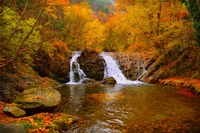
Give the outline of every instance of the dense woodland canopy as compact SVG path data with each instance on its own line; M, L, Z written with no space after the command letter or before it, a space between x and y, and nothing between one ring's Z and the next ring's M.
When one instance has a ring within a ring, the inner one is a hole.
M176 0L134 0L130 1L118 0L114 1L104 0L97 0L93 1L89 0L56 0L58 1L50 0L1 0L0 18L1 20L0 31L0 36L1 40L0 49L1 53L0 54L1 68L14 58L17 58L23 61L31 63L32 57L37 51L42 49L48 52L52 52L54 45L65 47L61 50L80 51L85 49L89 49L99 51L126 51L131 52L151 49L153 51L160 53L165 53L168 48L173 47L173 45L180 45L183 47L199 44L200 40L199 30L200 26L199 21L199 0L184 1ZM187 6L188 8L190 13L188 13Z

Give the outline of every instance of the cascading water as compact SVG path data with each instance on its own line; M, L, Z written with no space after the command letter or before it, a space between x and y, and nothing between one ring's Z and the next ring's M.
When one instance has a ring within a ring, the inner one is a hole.
M102 56L105 61L104 76L104 78L111 77L112 77L116 80L118 84L139 84L143 82L137 81L139 80L135 81L132 81L127 79L123 74L119 68L116 62L112 57L107 54L109 53L104 52L99 55Z
M77 63L77 59L81 54L81 52L73 52L72 57L72 59L70 61L70 74L69 72L70 82L68 84L80 83L80 81L86 77L86 76L82 69L80 69L80 66L78 62ZM78 78L76 82L75 78L75 74L77 74Z

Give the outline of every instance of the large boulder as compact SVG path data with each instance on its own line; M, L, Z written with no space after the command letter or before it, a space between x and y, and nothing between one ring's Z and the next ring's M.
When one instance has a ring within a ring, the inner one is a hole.
M25 133L25 131L22 125L18 124L0 124L0 133Z
M116 80L112 77L108 77L110 78L105 78L102 82L102 84L115 85L116 84Z
M40 89L38 88L32 88L34 89L29 89L24 91L18 96L17 97L14 101L17 105L20 108L24 110L28 113L35 113L43 111L51 111L56 108L59 104L61 100L61 95L58 91L51 88Z
M80 65L81 69L83 70L87 77L87 78L94 79L97 81L101 81L103 79L104 75L104 61L103 57L102 57L96 52L94 51L90 51L86 50L82 52L80 58L79 56L77 60Z
M3 109L4 113L5 113L14 117L21 117L26 115L26 112L23 110L17 107L6 107Z

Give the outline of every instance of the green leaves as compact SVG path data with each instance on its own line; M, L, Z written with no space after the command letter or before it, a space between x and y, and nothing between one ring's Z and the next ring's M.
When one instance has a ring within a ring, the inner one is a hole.
M9 43L6 47L0 54L0 56L8 57L12 57L14 56L22 41L25 37L30 31L32 27L36 20L33 18L28 18L21 21L20 21L19 25L17 29L14 33ZM8 38L12 31L15 27L17 23L17 22L20 18L19 14L6 6L1 14L0 37L2 41L0 45L1 47L4 46ZM33 45L38 43L41 41L40 34L40 28L36 28L32 33L27 40L25 46L22 48L25 50L21 50L24 52L21 52L20 58L25 58L28 60L30 60L30 55L35 53L34 52L38 49L38 47L37 45Z
M197 44L200 48L200 7L198 3L200 2L197 0L193 0L185 1L187 0L182 0L182 2L186 3L188 9L190 13L193 20L194 25L193 25L196 31L196 34Z

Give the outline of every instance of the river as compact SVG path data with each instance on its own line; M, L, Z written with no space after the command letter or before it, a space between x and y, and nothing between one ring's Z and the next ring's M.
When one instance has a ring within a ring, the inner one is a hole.
M67 132L72 133L117 133L148 132L146 133L155 132L159 133L162 132L189 132L193 133L200 132L200 97L189 97L180 93L176 88L171 86L155 85L142 84L136 85L120 85L118 84L114 86L107 85L91 84L77 84L75 85L65 85L56 89L61 92L62 96L62 101L57 111L78 116L78 123L71 126Z

